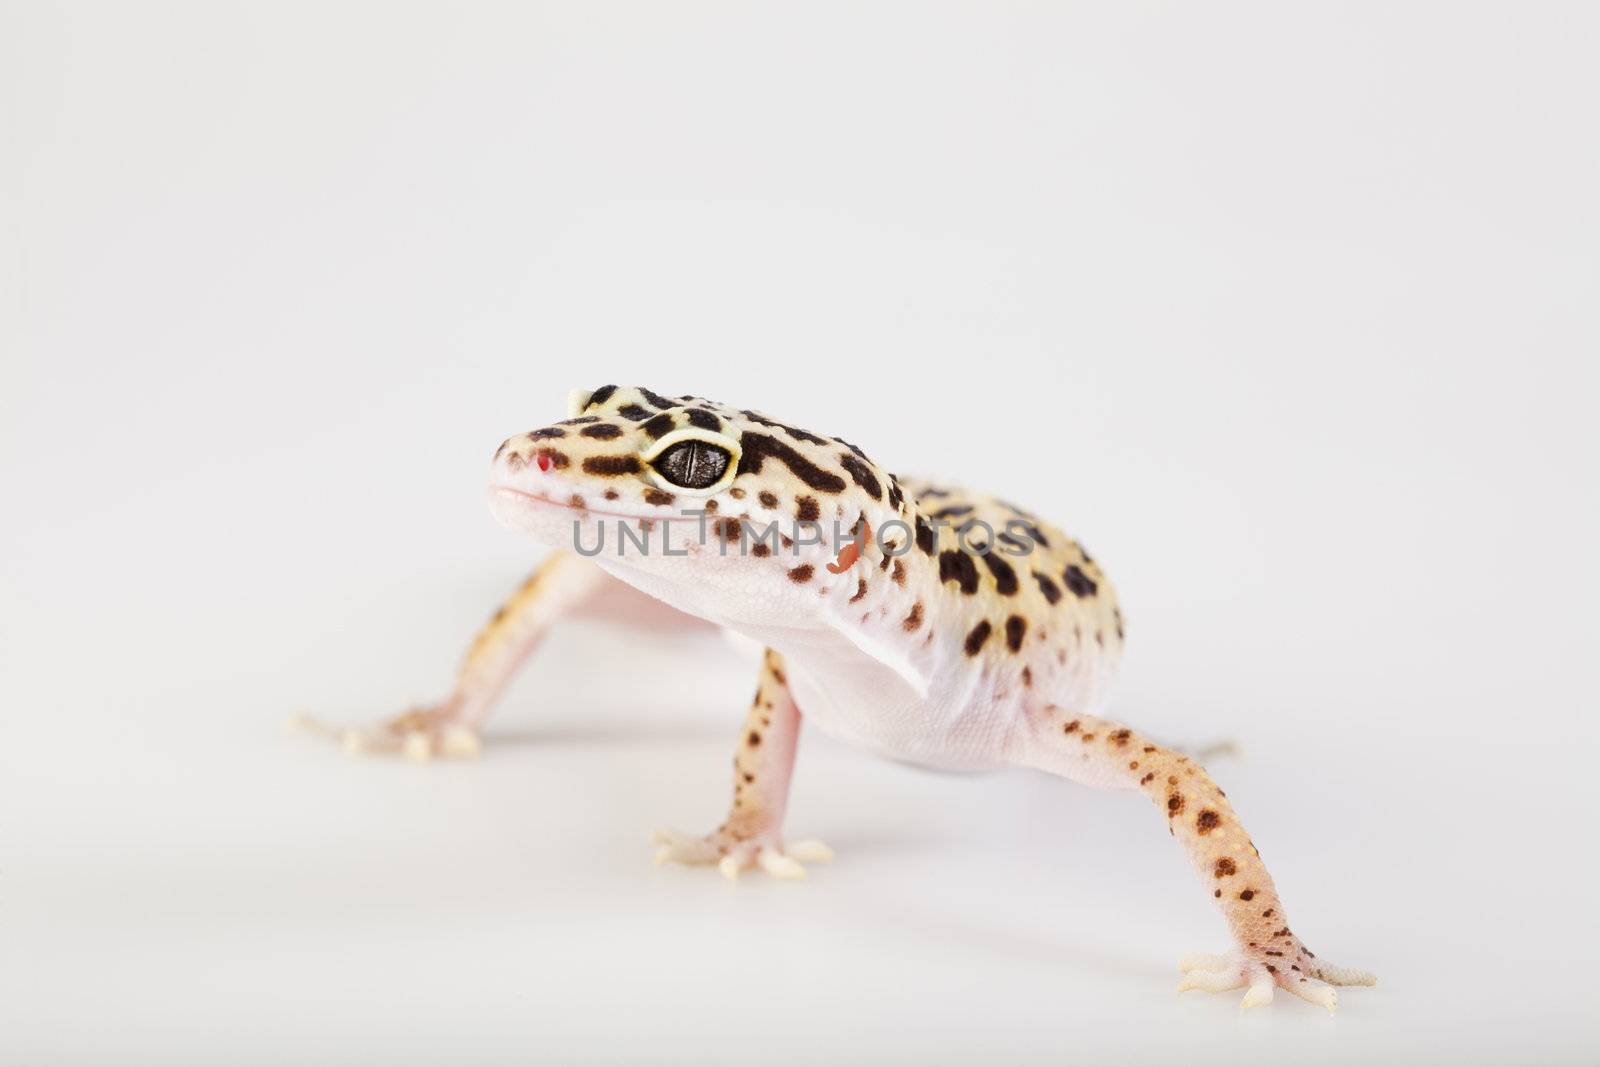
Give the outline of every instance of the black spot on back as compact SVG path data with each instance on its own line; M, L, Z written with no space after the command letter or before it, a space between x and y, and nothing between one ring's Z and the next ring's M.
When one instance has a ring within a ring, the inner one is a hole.
M588 407L604 404L615 392L618 386L612 385L604 385L591 394L585 406L586 411Z
M1075 564L1071 564L1066 569L1063 576L1064 581L1070 591L1080 598L1093 597L1097 591L1097 583Z
M931 514L931 518L938 519L950 518L969 514L974 510L972 506L968 505L951 505L934 512Z
M995 552L987 552L981 556L997 581L997 590L1001 595L1008 596L1015 595L1018 590L1018 583L1015 571L1008 562L1003 559Z
M978 588L978 576L976 567L969 555L957 549L943 551L939 554L940 582L956 581L964 595L974 595Z
M651 411L637 404L629 403L619 408L618 413L629 420L637 422L644 421L651 417Z
M820 517L820 507L815 499L807 496L803 496L796 499L797 511L797 520L804 522L817 522Z
M936 542L936 535L934 530L921 515L917 515L915 521L915 537L917 546L927 555L931 557L935 554Z
M1061 599L1061 591L1054 581L1048 576L1038 572L1034 572L1034 577L1042 593L1048 602L1053 605Z
M598 439L613 439L622 436L623 430L614 424L601 423L585 426L581 431L582 436Z

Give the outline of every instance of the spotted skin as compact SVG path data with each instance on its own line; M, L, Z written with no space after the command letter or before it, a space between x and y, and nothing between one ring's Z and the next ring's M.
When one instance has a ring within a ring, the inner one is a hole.
M801 716L821 730L894 758L946 769L1040 768L1088 785L1140 790L1152 799L1227 921L1235 946L1227 956L1184 958L1185 988L1247 988L1246 1006L1266 1001L1278 987L1332 1008L1335 984L1370 984L1372 976L1323 964L1291 932L1273 882L1231 805L1199 764L1099 715L1122 654L1126 625L1113 585L1094 558L1062 530L1013 503L944 482L897 475L852 443L753 411L698 398L611 385L573 395L567 419L508 438L493 457L490 502L501 522L557 549L476 640L454 696L421 720L401 718L389 727L433 739L477 725L496 692L556 616L609 598L636 619L645 601L669 606L675 626L702 619L767 645L736 756L733 808L723 826L701 838L666 832L659 837L661 860L716 863L730 876L753 864L782 877L800 873L799 858L824 856L821 845L784 847L781 826ZM626 551L633 538L657 538L655 551ZM840 551L864 528L874 534L849 552Z
M571 419L506 440L497 462L513 474L525 471L553 447L543 435L553 429L587 434L563 439L551 470L599 492L578 490L587 501L608 494L607 511L673 517L698 506L724 517L712 531L712 539L736 545L739 523L837 523L848 532L864 514L875 531L893 519L907 526L880 531L886 541L907 550L892 557L871 546L860 566L838 576L822 573L830 554L798 561L792 552L752 553L742 564L763 567L792 584L813 586L831 607L852 606L854 623L868 642L903 644L904 620L921 601L921 644L904 648L910 670L936 674L953 656L966 656L967 636L985 621L997 638L982 643L974 657L993 699L1009 699L1022 690L1075 707L1096 707L1116 670L1125 632L1114 589L1096 562L1066 533L1014 504L949 483L895 475L843 439L790 425L760 413L704 400L669 399L646 389L598 389ZM744 444L736 475L722 491L700 498L648 480L648 463L630 463L670 433L708 425ZM944 765L950 762L944 739L906 751L903 737L877 744L891 755ZM980 751L957 763L993 764L996 738L985 736ZM549 540L570 543L561 530L547 530ZM630 416L641 410L652 412L643 423Z
M1263 1000L1273 985L1331 1009L1337 1001L1332 985L1371 984L1370 975L1329 965L1316 958L1290 929L1283 904L1256 847L1226 797L1204 769L1190 757L1174 751L1117 722L1048 705L1032 711L1016 742L1017 762L1098 787L1140 790L1156 806L1224 915L1236 947L1228 957L1186 957L1186 988L1252 988L1252 996Z
M756 690L741 731L734 760L732 805L727 819L716 830L702 837L666 830L656 832L657 863L715 864L730 878L755 865L778 877L802 877L806 871L799 861L831 859L831 850L815 840L785 846L781 833L799 732L800 713L788 686L782 656L769 648L763 655Z

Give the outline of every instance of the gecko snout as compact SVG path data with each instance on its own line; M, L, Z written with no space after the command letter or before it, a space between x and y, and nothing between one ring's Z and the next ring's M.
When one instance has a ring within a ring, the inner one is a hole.
M567 468L571 461L567 454L556 446L556 442L541 436L541 430L510 437L501 443L494 456L493 465L496 478L512 478L534 474L553 474Z

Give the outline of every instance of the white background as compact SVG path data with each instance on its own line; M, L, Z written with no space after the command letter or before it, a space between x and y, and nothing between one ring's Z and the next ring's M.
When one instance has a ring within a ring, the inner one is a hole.
M1582 4L756 5L6 4L0 17L0 486L0 725L0 1058L10 1062L918 1062L1594 1061L1595 477L1600 152L1595 8ZM1213 765L1270 863L1299 931L1324 958L1378 972L1378 988L1348 991L1336 1018L1287 997L1240 1019L1236 995L1174 994L1178 954L1226 947L1222 923L1144 801L1029 775L941 777L877 761L810 733L803 739L789 829L832 842L840 857L801 885L649 865L648 830L719 822L750 665L723 643L573 627L556 635L505 701L480 764L423 767L354 759L281 728L293 710L357 724L443 694L467 639L538 553L492 523L482 502L488 456L503 436L559 419L567 389L612 381L711 396L857 441L892 469L971 481L1043 511L1080 536L1121 587L1132 642L1115 713L1178 743L1234 737L1247 757Z

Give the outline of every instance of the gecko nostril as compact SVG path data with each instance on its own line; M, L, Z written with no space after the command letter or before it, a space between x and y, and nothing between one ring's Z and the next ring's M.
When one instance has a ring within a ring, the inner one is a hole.
M541 452L536 457L537 467L543 472L547 472L555 465L549 453Z

